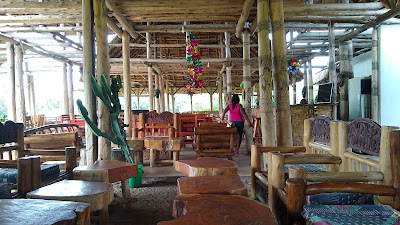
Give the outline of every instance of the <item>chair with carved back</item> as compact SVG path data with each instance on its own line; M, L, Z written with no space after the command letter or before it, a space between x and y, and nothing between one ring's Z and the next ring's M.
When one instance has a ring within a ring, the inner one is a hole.
M40 159L38 156L22 157L24 148L24 142L23 123L15 123L12 121L8 121L4 123L0 123L0 198L4 198L23 197L30 191L40 187L41 180L40 171Z
M178 131L177 127L179 114L174 114L170 112L165 112L159 113L152 111L145 113L140 113L139 116L138 137L159 136L178 137ZM172 155L170 151L160 151L158 157L161 159L171 159ZM144 158L150 158L150 151L147 149L143 152Z

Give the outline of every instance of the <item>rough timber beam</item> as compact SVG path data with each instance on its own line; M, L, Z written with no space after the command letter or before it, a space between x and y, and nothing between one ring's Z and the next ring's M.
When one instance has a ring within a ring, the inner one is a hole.
M308 12L314 12L333 11L354 11L359 10L363 11L368 10L378 10L382 8L384 8L383 7L382 3L378 2L374 3L360 3L338 4L316 4L308 5L300 7L285 7L284 9L284 13Z
M237 38L240 38L243 31L244 26L249 16L250 12L251 9L254 3L254 0L246 0L243 6L242 12L237 24L236 29L236 30L235 34Z
M123 31L113 22L111 18L107 16L106 18L107 22L107 26L115 33L116 33L119 38L122 38L122 35Z
M255 31L258 25L258 21L256 16L252 22L251 27L250 25L249 32L251 36Z
M113 1L114 0L106 0L106 5L109 10L112 11L114 16L125 29L131 36L132 38L136 39L138 36L137 32L136 32L132 26L126 19L117 7Z
M150 32L153 33L181 33L182 31L183 30L187 32L223 32L227 31L231 32L235 31L236 24L189 24L187 25L141 25L135 26L135 29L140 33Z

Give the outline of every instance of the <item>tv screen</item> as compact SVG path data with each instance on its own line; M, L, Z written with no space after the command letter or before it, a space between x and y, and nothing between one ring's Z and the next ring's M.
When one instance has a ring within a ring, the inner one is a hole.
M332 89L332 83L327 83L323 84L320 84L319 86L317 98L316 103L331 103Z

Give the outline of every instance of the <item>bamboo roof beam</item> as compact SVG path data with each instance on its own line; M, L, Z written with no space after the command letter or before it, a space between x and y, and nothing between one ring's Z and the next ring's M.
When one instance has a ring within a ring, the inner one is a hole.
M284 10L284 14L290 13L301 12L306 12L310 13L314 12L339 11L354 11L358 10L362 11L371 10L378 10L382 8L384 8L383 7L382 3L378 2L373 2L371 3L360 3L338 4L315 4L307 5L300 7L285 7Z
M186 44L182 43L178 43L180 44L150 44L151 49L152 48L156 47L163 48L182 48L186 47ZM225 47L225 45L217 44L198 44L198 47L201 48L218 48ZM146 44L144 44L130 43L130 47L145 48L146 46ZM110 47L120 47L123 45L120 43L109 44ZM242 45L238 44L236 45L231 45L231 48L242 48ZM250 47L257 47L257 44L251 44Z
M376 19L365 24L359 28L347 34L342 36L341 38L337 39L336 43L340 43L340 42L348 40L357 35L372 27L376 26L387 20L396 16L400 14L400 5L398 5L386 13L379 16Z
M46 32L44 33L51 32L82 32L82 27L69 26L64 27L56 26L52 26L50 27L0 27L0 32L40 32L38 33Z
M122 35L123 31L113 22L111 18L107 16L106 18L107 22L107 26L115 33L116 33L119 38L122 38ZM121 46L123 45L121 44L120 44Z
M80 15L3 15L1 16L0 17L0 23L16 23L43 24L43 25L47 24L51 24L70 23L78 23L82 21L82 16Z
M257 29L258 23L257 17L256 16L252 22L251 27L250 25L249 32L251 36L255 31Z
M186 32L216 32L216 33L228 31L231 32L235 31L236 24L189 24L187 25L141 25L135 26L136 31L140 33L150 32L155 33L180 33L183 31L182 30Z
M150 59L142 58L131 58L130 61L132 63L157 63L178 64L183 64L187 65L187 61L185 58L179 59L174 59L148 58ZM203 64L210 63L228 63L232 62L233 63L238 64L242 63L243 59L241 58L204 58L201 60ZM110 58L110 63L117 62L122 62L122 58ZM255 62L259 59L257 58L252 58L251 57L250 62Z
M132 38L136 39L138 36L137 32L135 31L133 27L127 20L112 0L106 0L105 2L108 9L113 12L114 17L118 20L118 21L125 29L131 36Z
M22 42L18 42L18 41L14 39L9 37L2 34L0 34L0 40L14 44L18 44L21 43L22 47L25 49L43 56L51 58L56 60L59 61L67 63L71 63L76 65L80 65L80 63L78 62L72 61L67 58L63 57L64 56L54 54L47 52L44 50L43 49L39 50L27 44Z
M249 16L250 12L251 9L254 3L254 0L246 0L244 3L241 15L238 21L236 26L236 30L235 34L237 38L240 38L242 34L244 26Z

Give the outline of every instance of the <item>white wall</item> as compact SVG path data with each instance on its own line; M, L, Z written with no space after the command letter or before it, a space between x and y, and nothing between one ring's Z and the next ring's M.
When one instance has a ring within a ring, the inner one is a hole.
M379 65L378 65L380 77L379 90L380 95L381 117L381 125L385 125L400 126L400 46L399 42L400 32L400 25L382 25L379 34L380 40L378 44L379 48Z
M371 51L368 52L353 58L353 67L354 77L367 77L371 75L372 73L372 55Z

